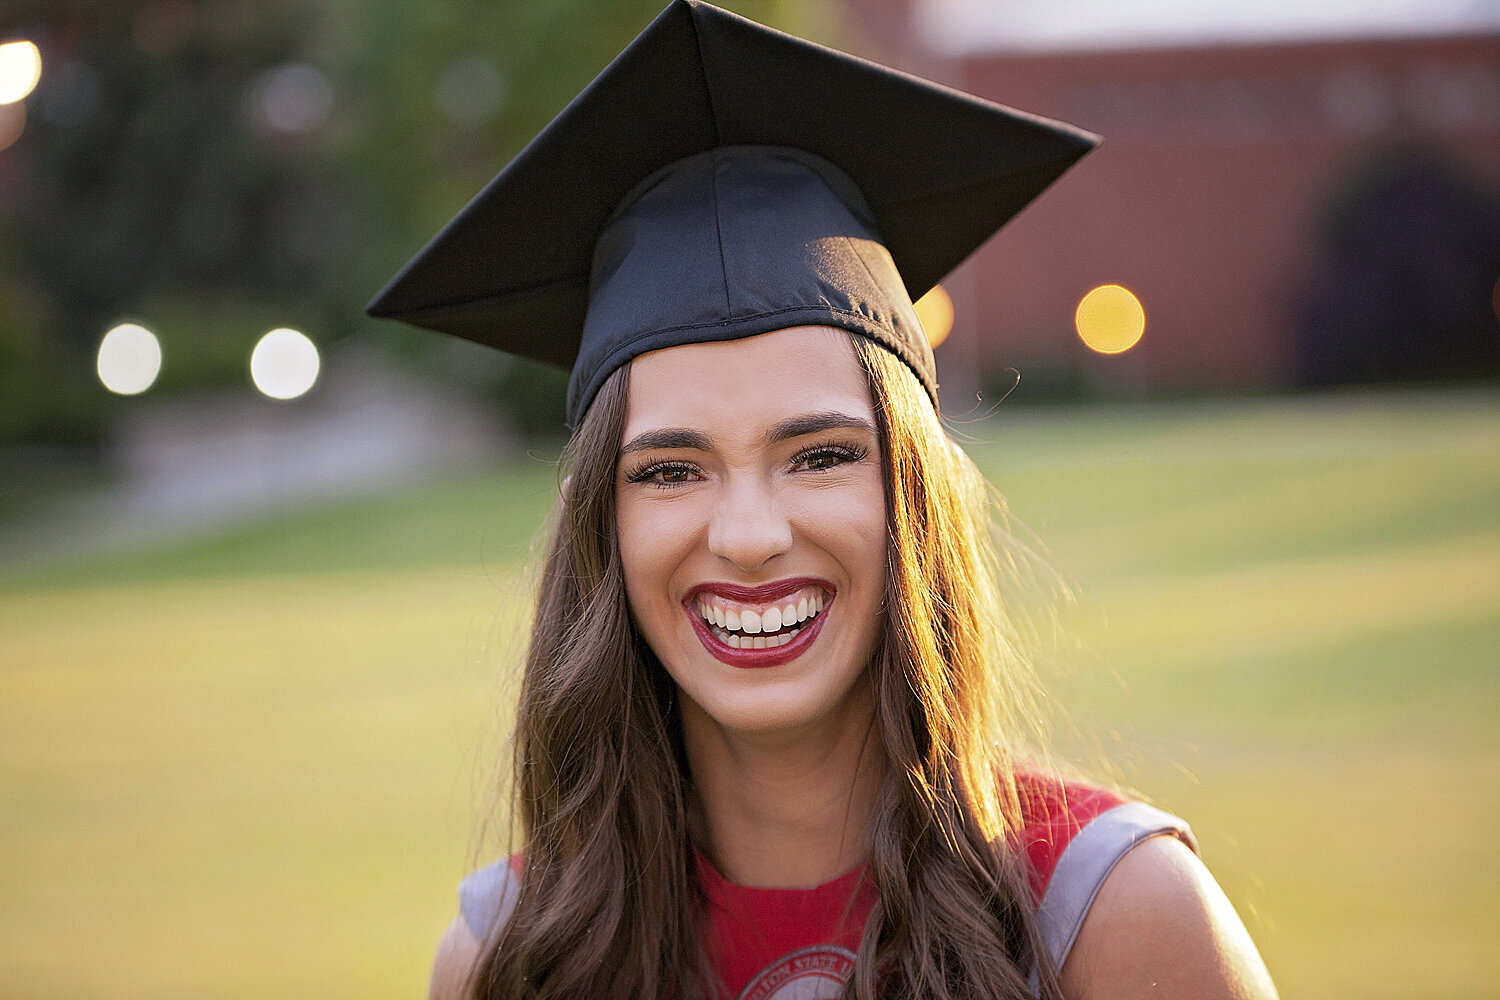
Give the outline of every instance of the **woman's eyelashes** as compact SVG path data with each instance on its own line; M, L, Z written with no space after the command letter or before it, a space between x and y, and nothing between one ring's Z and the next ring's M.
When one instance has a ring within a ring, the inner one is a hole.
M792 459L791 466L794 470L817 472L830 470L842 464L857 462L865 458L869 451L866 447L857 443L828 442L811 446L801 451Z
M679 461L646 461L627 473L625 479L632 484L643 483L661 488L672 488L688 484L701 475L695 465Z
M868 446L855 442L825 442L801 449L790 460L787 467L789 472L826 472L845 464L859 462L868 456ZM623 477L629 484L643 484L668 489L687 485L705 477L698 465L678 459L670 460L656 460L646 459L628 470Z

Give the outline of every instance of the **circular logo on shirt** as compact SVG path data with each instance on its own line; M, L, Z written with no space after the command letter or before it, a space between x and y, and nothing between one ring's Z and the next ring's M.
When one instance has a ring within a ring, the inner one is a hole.
M740 995L740 1000L835 1000L840 997L851 975L856 955L847 949L832 945L818 945L789 953L767 966L753 978Z

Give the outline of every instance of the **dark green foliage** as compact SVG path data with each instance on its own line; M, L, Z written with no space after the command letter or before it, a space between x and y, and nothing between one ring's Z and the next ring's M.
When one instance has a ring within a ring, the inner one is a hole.
M125 5L69 0L32 0L0 10L0 37L32 37L44 50L43 82L27 101L28 125L20 140L0 156L0 443L97 440L114 408L131 401L108 399L93 375L93 351L107 326L123 317L146 323L163 341L164 369L154 394L240 383L253 342L272 325L297 325L321 344L350 335L369 339L416 367L448 374L452 354L443 338L372 324L361 307L388 278L659 11L665 0L359 0L169 0ZM287 66L311 67L327 87L326 115L304 130L269 129L254 111L271 73ZM497 364L479 388L510 412L525 433L561 422L545 414L543 381L510 374ZM804 33L810 26L784 0L732 4L748 16Z

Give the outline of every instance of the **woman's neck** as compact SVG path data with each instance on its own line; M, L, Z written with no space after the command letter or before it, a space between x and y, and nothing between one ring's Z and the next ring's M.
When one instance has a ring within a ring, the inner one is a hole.
M683 705L684 740L693 780L692 824L695 841L728 880L743 885L768 888L810 887L826 882L864 862L868 857L870 824L886 765L874 723L873 701L869 713L846 713L842 724L799 733L745 734L726 732L692 704Z

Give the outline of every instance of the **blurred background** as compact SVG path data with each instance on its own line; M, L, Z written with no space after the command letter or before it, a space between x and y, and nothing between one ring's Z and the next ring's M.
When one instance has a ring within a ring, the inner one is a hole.
M461 873L495 846L476 835L505 733L507 677L523 638L531 546L555 494L564 376L463 343L365 320L362 304L660 9L659 0L0 0L0 993L8 997L409 996L420 992ZM1038 540L1060 628L1037 657L1058 706L1058 754L1187 816L1288 997L1500 996L1500 673L1500 6L1488 0L1248 0L1228 8L1179 0L745 0L728 6L750 17L1106 136L1106 144L921 303L955 430L1005 494L1020 534Z

